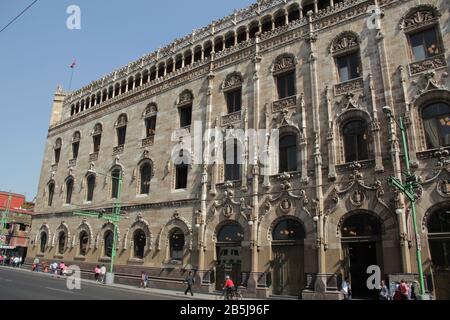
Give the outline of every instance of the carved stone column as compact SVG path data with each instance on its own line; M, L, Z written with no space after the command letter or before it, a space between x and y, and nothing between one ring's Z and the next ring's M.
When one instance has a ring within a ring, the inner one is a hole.
M328 122L328 133L327 137L328 145L328 180L334 181L337 177L335 168L336 160L335 142L334 135L335 137L334 128L334 120L332 114L329 89L328 86L325 90L325 97L327 106Z
M376 105L375 90L371 75L370 73L368 77L369 85L369 89L371 101L372 109L372 118L373 122L371 125L371 129L373 136L374 141L375 161L375 172L380 173L384 172L384 168L382 160L382 150L381 146L380 127L378 116L377 106Z

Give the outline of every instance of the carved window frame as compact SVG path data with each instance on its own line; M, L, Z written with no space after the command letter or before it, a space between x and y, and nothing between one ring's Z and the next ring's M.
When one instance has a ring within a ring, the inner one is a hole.
M241 73L237 72L234 72L227 75L222 85L222 89L224 96L226 108L226 114L231 114L228 109L228 95L237 91L240 91L241 97L241 110L239 111L234 111L239 113L242 109L242 102L243 90L242 92L243 84L243 78Z
M75 188L75 178L71 175L65 179L64 185L65 187L64 204L65 206L69 206L72 205ZM69 182L72 182L72 188L70 196L70 202L68 202L68 186Z
M98 137L100 137L101 140L101 138L103 134L103 126L101 123L97 123L94 127L94 129L91 135L93 140L92 141L92 152L95 153L95 144L94 139ZM100 146L98 147L101 147L101 143L100 141ZM97 151L98 152L101 150Z
M290 97L286 97L282 99L279 99L278 88L278 83L279 77L286 75L290 73L293 73L294 80L294 84L295 92L293 96L296 96L297 92L297 70L296 70L298 63L298 59L292 54L288 53L284 53L276 57L270 69L271 74L272 73L274 84L274 90L273 94L274 98L273 101L283 100Z
M142 160L141 160L138 165L136 169L137 170L136 179L136 194L139 196L149 196L151 193L151 188L150 188L152 180L155 175L154 163L150 158L146 158ZM150 165L150 179L149 184L150 182L149 188L149 192L147 193L142 193L141 187L142 175L142 167L147 164Z
M55 180L51 179L47 184L46 188L48 192L46 200L46 207L51 208L53 205L55 200L56 190L56 184ZM50 186L53 185L53 190L52 201L50 205Z
M333 57L336 75L337 80L337 84L339 84L354 81L363 77L363 70L361 52L361 47L360 49L361 41L359 35L354 32L350 31L344 31L334 38L331 43L329 51ZM356 53L358 57L358 67L360 71L359 77L353 78L346 80L341 80L338 63L338 59L348 56Z
M115 124L115 128L116 132L115 137L116 135L116 146L118 147L126 144L126 131L125 134L125 140L123 144L119 144L119 131L117 130L125 128L125 130L127 130L128 122L128 118L127 114L121 114L118 118Z
M158 111L158 107L156 103L152 102L147 105L143 113L142 114L142 118L144 121L144 128L143 133L144 131L143 139L149 138L147 136L147 132L146 121L151 118L154 117L155 117L155 131L154 135L156 132L157 119Z
M53 161L55 165L59 164L59 163L61 160L61 152L63 144L62 140L61 138L57 138L55 141L55 143L53 149L53 157L54 161ZM59 154L58 161L56 161L56 152L59 151Z

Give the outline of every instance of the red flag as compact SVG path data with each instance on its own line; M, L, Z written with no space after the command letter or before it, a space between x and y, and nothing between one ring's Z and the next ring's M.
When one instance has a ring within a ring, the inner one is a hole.
M76 60L74 60L72 64L71 63L70 68L72 68L73 69L76 65Z

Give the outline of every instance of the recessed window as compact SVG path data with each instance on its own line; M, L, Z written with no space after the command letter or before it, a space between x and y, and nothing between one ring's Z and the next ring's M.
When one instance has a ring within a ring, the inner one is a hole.
M87 177L87 199L85 199L89 202L91 202L93 201L96 179L95 175L92 175L92 174Z
M146 133L146 137L148 138L155 135L156 123L157 117L155 116L151 116L153 117L146 118L145 121Z
M414 61L418 61L426 59L432 57L441 53L441 52L435 27L429 29L417 32L409 35L410 44L411 48L411 53Z
M347 55L336 58L338 69L340 82L345 82L357 78L361 76L360 69L359 51Z
M112 251L113 247L114 235L112 231L108 230L105 232L104 239L104 253L106 257L112 257Z
M184 106L179 108L180 126L182 128L190 126L192 122L192 105L187 105L189 106Z
M241 111L242 103L242 92L241 88L236 90L232 91L226 93L226 97L227 103L228 113L232 113L236 112Z
M178 189L185 189L187 188L188 172L188 165L182 164L176 166L176 175L175 188Z
M66 233L63 231L62 230L59 234L58 239L58 253L63 255L66 247L66 240L67 242Z
M279 172L281 173L286 172L297 171L297 150L296 135L285 135L280 139L279 144Z
M426 139L428 149L433 149L441 147L445 147L450 145L450 106L445 103L435 103L428 106L424 108L422 112L422 116Z
M362 120L352 120L346 124L343 128L343 134L345 153L345 159L347 163L356 161L367 160L368 158L368 131L366 121Z
M100 151L101 141L101 135L97 135L93 137L93 141L94 149L93 147L94 153L98 153Z
M140 194L149 194L150 192L150 187L152 172L152 168L150 164L146 163L141 166L140 171L141 182L140 189Z
M170 245L170 254L171 260L180 261L182 261L183 255L183 251L185 243L185 237L183 232L179 229L175 229L171 234L169 239Z
M126 140L127 124L128 120L126 115L121 115L118 119L117 124L116 122L117 140L118 146L122 146L125 145Z
M293 96L296 94L295 81L295 73L296 72L292 71L281 75L279 75L276 77L278 96L279 99L282 99Z
M225 170L225 180L229 181L240 180L241 178L242 151L236 138L235 140L226 142L224 148Z
M134 257L139 259L143 259L144 257L145 248L146 244L146 236L144 232L140 229L135 231L133 239L134 241Z
M82 256L86 256L88 248L89 241L89 237L87 232L86 231L82 231L79 236L79 255Z
M48 189L49 194L48 195L48 206L51 207L53 203L54 194L55 190L55 185L53 182L49 184Z
M111 187L112 185L111 192L111 196L114 200L115 199L118 197L119 187L119 181L121 173L120 174L120 169L116 169L112 171L111 178Z
M72 197L74 184L74 180L71 178L69 178L66 182L66 204L71 204Z
M47 244L47 238L48 240L47 233L45 232L41 232L40 239L40 252L43 253L45 252Z

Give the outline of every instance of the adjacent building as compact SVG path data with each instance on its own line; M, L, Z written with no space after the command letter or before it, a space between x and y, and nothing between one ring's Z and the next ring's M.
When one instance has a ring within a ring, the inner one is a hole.
M412 281L417 278L415 237L408 200L387 184L390 176L403 180L404 165L400 130L393 118L386 117L382 110L387 105L396 119L405 119L412 169L420 178L417 184L419 239L428 289L436 298L450 298L450 182L448 150L450 145L450 93L449 88L450 2L443 0L261 0L131 63L74 92L56 90L39 186L28 258L39 257L42 261L63 260L91 272L96 264L110 263L113 243L113 227L103 219L75 216L75 209L109 213L119 197L123 209L118 231L116 281L125 283L137 279L142 269L149 272L154 287L178 288L187 271L196 271L198 291L221 289L226 273L246 287L247 296L297 296L306 299L340 299L341 279L349 276L356 298L374 295L366 288L367 266L378 265L384 280L393 281L402 277ZM256 139L247 132L265 132ZM119 177L123 177L123 188L119 188Z

